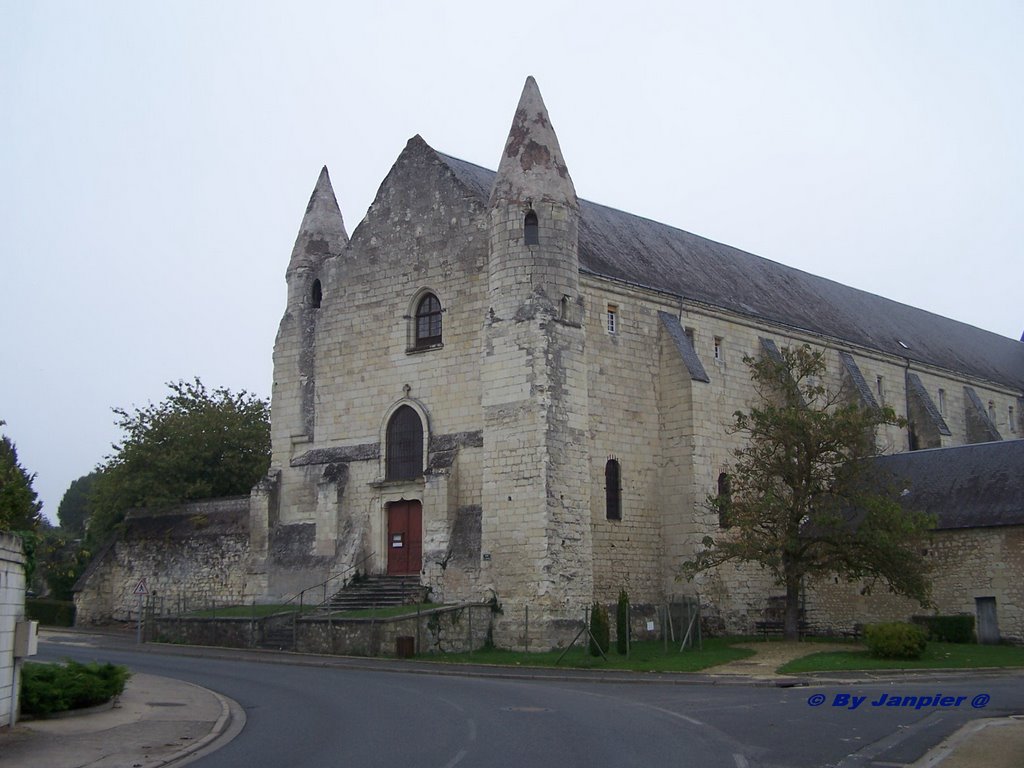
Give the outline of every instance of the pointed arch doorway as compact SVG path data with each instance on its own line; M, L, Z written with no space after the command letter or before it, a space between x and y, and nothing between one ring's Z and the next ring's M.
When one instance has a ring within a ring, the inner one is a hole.
M422 566L422 506L419 500L401 500L387 505L387 545L388 549L387 568L387 575L404 575L419 574Z

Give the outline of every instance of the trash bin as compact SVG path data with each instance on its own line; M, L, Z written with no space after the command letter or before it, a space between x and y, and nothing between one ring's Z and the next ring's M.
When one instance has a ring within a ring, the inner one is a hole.
M412 658L415 654L415 638L412 636L400 636L396 638L396 657L401 658Z

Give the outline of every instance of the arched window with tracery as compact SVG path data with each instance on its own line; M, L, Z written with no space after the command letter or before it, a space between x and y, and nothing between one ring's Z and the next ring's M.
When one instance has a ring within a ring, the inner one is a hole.
M415 347L419 348L439 345L442 341L442 310L440 302L433 293L426 293L417 305L415 316Z
M419 478L423 472L423 427L418 413L411 406L403 405L396 410L389 420L386 433L386 480L409 480Z

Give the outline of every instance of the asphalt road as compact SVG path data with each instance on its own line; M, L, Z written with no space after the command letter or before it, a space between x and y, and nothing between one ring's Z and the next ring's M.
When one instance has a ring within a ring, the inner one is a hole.
M234 658L209 658L178 655L175 650L138 652L120 642L70 637L40 643L40 661L67 658L120 662L135 670L194 682L235 699L246 710L247 724L236 740L191 765L204 768L395 766L428 768L483 767L706 766L710 768L858 766L889 766L911 763L970 719L1024 712L1024 677L1020 673L902 677L893 682L835 683L792 688L740 685L620 683L604 684L566 680L515 680L374 671L295 664L295 657L272 657L252 662L243 651ZM886 706L895 697L965 698L955 706ZM971 706L979 694L992 697L984 709ZM866 697L856 709L850 709L854 696ZM811 705L813 696L823 697L822 705Z

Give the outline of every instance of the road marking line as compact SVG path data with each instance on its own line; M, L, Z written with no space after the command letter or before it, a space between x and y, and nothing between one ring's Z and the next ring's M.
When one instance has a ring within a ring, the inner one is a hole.
M465 749L459 751L453 759L442 768L453 768L466 756L467 752Z

